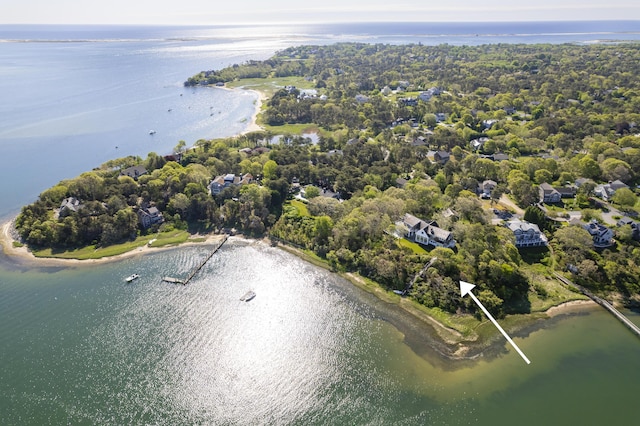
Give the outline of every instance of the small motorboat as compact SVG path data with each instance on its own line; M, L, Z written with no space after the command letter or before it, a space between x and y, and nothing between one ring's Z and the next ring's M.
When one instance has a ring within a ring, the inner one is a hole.
M139 278L139 275L134 273L126 278L125 279L126 282L131 282Z
M249 290L249 291L244 294L239 300L247 302L255 298L256 294L254 291Z
M149 135L153 135L157 132L154 130L150 130L149 133Z

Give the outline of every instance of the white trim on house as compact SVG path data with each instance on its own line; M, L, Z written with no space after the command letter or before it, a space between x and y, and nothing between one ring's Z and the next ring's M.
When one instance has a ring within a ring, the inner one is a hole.
M515 246L519 248L524 247L533 247L547 245L548 241L545 235L539 229L538 225L516 219L507 222L506 225L514 234L515 238Z

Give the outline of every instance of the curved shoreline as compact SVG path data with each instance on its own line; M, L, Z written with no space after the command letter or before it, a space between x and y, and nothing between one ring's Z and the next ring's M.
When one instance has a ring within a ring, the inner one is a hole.
M373 295L381 301L390 305L394 305L432 330L428 334L435 339L429 343L430 350L437 353L443 359L461 362L476 361L482 358L492 359L508 344L496 328L493 334L487 337L481 337L477 335L467 337L453 328L448 326L422 310L410 299L400 298L399 301L393 300L393 296L379 286L373 287L364 282L361 277L350 273L340 273L334 272L360 289ZM566 315L578 314L598 306L594 301L581 299L564 302L551 307L545 311L535 312L519 315L517 321L510 328L509 333L513 336L524 337L535 331L544 328L546 321ZM278 244L277 247L319 267L329 270L328 266L315 261L302 251L294 247ZM390 322L398 329L398 324Z
M358 275L337 273L358 288L372 294L382 302L394 305L431 329L430 333L435 339L430 347L443 358L455 361L472 361L485 356L489 356L505 343L497 331L494 336L487 338L478 338L478 336L465 336L457 330L442 323L427 313L422 311L409 300L402 298L398 301L392 300L390 296L379 287L372 287L364 282ZM150 247L146 245L121 254L95 259L82 260L78 259L46 258L37 257L28 250L27 246L15 247L12 232L13 220L1 224L0 243L6 256L20 262L44 267L50 266L73 267L115 262L133 257L172 249L200 244L214 244L223 236L216 234L207 235L205 241L195 242L185 242L180 244L160 247ZM511 332L517 335L526 335L543 327L540 320L547 320L563 315L568 315L592 308L598 304L590 300L572 300L552 307L545 311L524 315ZM303 252L297 249L278 243L277 248L288 252L316 266L328 269L326 265L315 262Z
M267 99L266 94L258 90L253 89L249 89L245 87L230 88L225 86L210 86L217 89L219 89L234 92L234 91L243 90L256 93L258 97L254 103L255 109L245 130L240 133L240 135L244 135L248 133L260 131L264 130L261 126L257 124L257 118L261 111L263 102Z
M177 245L171 245L156 247L145 245L123 253L112 256L107 256L95 259L70 259L47 257L37 257L30 251L26 245L15 247L13 242L17 242L11 233L13 224L13 220L5 222L1 225L0 234L0 245L5 255L10 258L16 259L20 262L29 263L39 266L63 266L70 267L114 262L140 255L163 251L179 247L183 247L192 245L209 244L217 243L224 236L217 234L210 234L206 235L205 241L193 242L187 241Z

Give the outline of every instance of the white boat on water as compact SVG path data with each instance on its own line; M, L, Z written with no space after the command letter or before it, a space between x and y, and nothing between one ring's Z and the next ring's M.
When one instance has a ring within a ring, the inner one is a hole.
M153 135L157 132L154 130L150 130L149 133L151 135Z
M137 274L133 274L124 279L127 282L131 282L139 278L139 275Z
M249 291L244 294L239 300L247 302L255 298L256 294L254 291L249 290Z

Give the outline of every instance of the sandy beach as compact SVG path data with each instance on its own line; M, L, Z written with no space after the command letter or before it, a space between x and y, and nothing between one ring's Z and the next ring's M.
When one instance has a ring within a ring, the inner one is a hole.
M266 95L259 91L248 89L241 89L244 90L250 90L258 94L258 98L255 103L255 108L254 113L251 118L251 121L244 132L241 134L245 134L253 132L265 130L257 124L257 118L261 111L263 102L266 100ZM237 90L236 88L231 90Z
M32 263L38 266L74 266L113 262L132 257L149 253L172 249L178 247L183 247L191 245L214 244L221 240L225 236L218 234L214 234L204 235L206 241L191 242L187 241L178 245L170 245L159 247L153 247L145 245L124 253L113 256L108 256L96 259L81 260L77 259L45 258L37 257L25 246L14 247L15 240L12 235L11 228L14 222L10 221L2 224L0 235L0 244L5 254L6 255L20 262ZM202 238L203 236L197 236Z
M257 99L254 104L255 107L254 112L247 127L244 131L240 133L242 135L253 132L265 130L257 124L257 118L261 111L263 102L268 98L264 93L257 90L246 88L245 87L231 88L223 86L221 87L216 86L216 88L224 90L232 91L244 90L253 92L257 94Z

